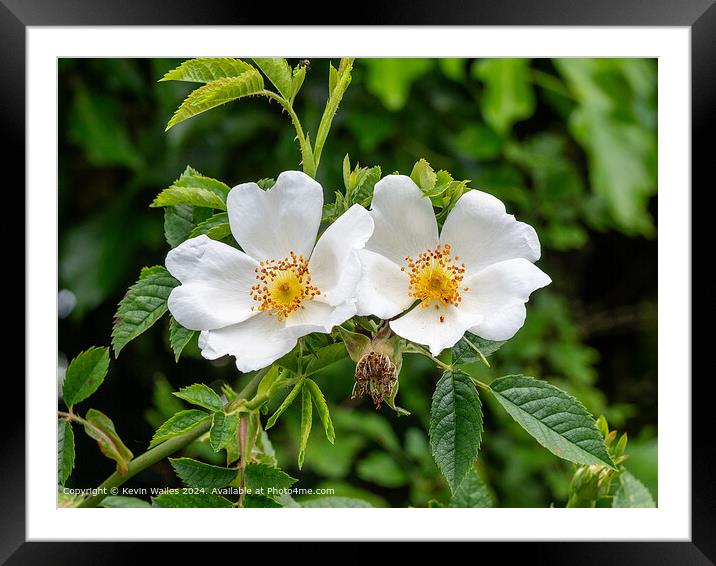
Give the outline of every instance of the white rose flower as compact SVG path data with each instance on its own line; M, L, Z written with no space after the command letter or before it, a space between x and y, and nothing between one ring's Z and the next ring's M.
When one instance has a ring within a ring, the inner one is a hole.
M299 337L315 332L327 332L356 314L355 290L361 271L357 251L362 248L372 233L373 222L367 210L356 204L333 223L316 242L323 207L323 191L320 184L302 172L288 171L280 174L274 186L265 192L255 183L240 184L232 189L226 199L231 232L243 251L203 235L186 241L167 254L166 266L170 273L182 283L169 294L168 306L171 313L184 328L201 331L198 344L205 359L216 359L227 354L235 356L238 370L249 371L263 368L293 349Z
M540 244L536 233L532 227L507 214L503 203L492 195L472 189L460 198L446 220L440 234L431 202L408 176L388 175L376 184L370 213L375 223L373 235L359 254L363 268L357 291L358 299L357 310L360 315L373 315L390 320L419 302L412 310L390 322L391 329L400 336L415 343L427 345L434 356L457 343L467 330L490 341L510 339L524 323L526 315L525 303L533 291L549 284L552 280L532 263L540 258Z

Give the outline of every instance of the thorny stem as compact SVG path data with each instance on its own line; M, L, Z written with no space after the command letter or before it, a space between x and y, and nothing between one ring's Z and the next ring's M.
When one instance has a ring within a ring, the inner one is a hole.
M317 167L314 159L313 150L303 131L300 121L290 102L281 96L267 89L261 92L261 94L272 100L278 102L289 115L296 131L297 137L301 150L304 172L311 177L315 177Z

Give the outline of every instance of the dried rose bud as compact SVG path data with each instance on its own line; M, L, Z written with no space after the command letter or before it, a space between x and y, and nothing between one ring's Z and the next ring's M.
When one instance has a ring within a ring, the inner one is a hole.
M371 351L363 356L357 364L355 373L356 383L353 389L352 399L366 394L370 395L377 410L385 399L391 399L397 380L398 369L387 354Z

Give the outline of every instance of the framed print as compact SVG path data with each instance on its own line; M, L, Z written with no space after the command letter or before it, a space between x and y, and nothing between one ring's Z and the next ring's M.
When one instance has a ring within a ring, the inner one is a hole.
M692 237L692 185L705 177L716 86L712 64L716 10L710 1L592 4L507 2L498 7L416 4L407 18L395 6L343 26L265 14L254 5L237 17L234 7L132 2L124 8L80 1L31 4L2 0L0 39L6 76L2 109L10 187L25 187L25 385L8 378L3 508L8 519L0 556L9 563L106 561L106 544L118 545L118 561L150 541L166 541L167 557L181 557L172 541L496 542L508 554L554 563L713 563L714 492L708 391L692 360L692 295L692 258L706 238Z

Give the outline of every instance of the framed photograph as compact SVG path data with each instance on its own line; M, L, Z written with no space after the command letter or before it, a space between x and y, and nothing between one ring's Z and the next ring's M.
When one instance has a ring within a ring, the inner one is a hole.
M1 95L9 187L25 187L25 384L7 378L8 417L3 470L5 531L0 556L7 564L107 562L106 544L118 545L113 560L124 561L148 541L499 542L507 555L552 563L713 564L715 495L709 393L692 364L692 257L711 257L692 252L692 184L705 175L716 92L716 11L711 0L681 2L532 3L514 0L497 6L417 3L408 18L397 7L357 16L350 27L274 16L254 6L238 17L235 7L179 3L41 2L0 1L0 43L6 78Z

